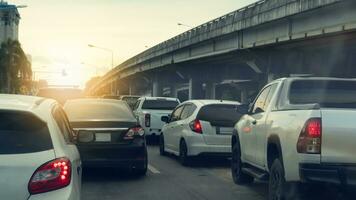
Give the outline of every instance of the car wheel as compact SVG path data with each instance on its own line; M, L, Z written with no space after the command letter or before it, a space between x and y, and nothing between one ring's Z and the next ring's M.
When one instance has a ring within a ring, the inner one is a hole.
M281 161L278 158L273 161L270 171L269 182L269 200L292 200L300 199L301 194L299 190L299 186L298 183L287 183L285 179L285 174L283 165Z
M189 165L189 156L187 155L188 151L188 149L185 141L183 139L180 143L179 154L179 160L182 165L185 166Z
M165 156L166 154L165 148L164 137L162 133L159 138L159 148L160 154L161 156Z
M243 164L241 160L241 153L240 146L237 142L233 147L232 154L232 159L231 170L234 183L239 185L250 184L254 181L254 177L250 176L251 175L245 174L242 170L242 166Z

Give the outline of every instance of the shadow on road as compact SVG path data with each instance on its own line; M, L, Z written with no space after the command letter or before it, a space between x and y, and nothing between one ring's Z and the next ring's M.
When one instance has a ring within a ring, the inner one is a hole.
M216 157L209 157L206 156L202 157L198 157L192 158L191 162L189 163L189 167L195 167L212 168L221 167L226 168L230 168L231 162L231 160L226 158Z

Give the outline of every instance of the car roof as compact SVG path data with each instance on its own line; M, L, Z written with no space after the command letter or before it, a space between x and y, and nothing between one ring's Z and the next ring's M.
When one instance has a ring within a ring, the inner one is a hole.
M139 99L152 100L166 100L177 101L178 99L177 98L167 97L142 97Z
M142 96L132 95L121 95L120 98L126 97L130 97L139 98Z
M348 81L356 81L356 79L352 78L344 78L330 77L326 77L310 76L295 76L291 77L286 77L277 79L271 82L285 81L288 80L286 81L301 80L329 80L329 81L333 80Z
M72 103L92 103L90 102L95 103L114 103L123 102L122 100L112 99L96 98L78 98L80 99L75 99L69 100L64 104L66 105Z
M57 104L56 100L39 97L33 96L18 95L8 94L0 94L0 110L21 111L30 112L34 114L44 121L47 121L49 116L49 112L48 111L52 108L54 104Z
M184 104L187 103L192 103L199 104L203 106L205 105L216 104L233 104L231 105L241 104L240 102L236 101L224 100L220 100L206 99L203 99L199 100L191 100L184 102Z

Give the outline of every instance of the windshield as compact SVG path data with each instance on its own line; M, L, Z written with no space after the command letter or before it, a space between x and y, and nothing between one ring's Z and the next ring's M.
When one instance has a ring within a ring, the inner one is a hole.
M291 85L290 93L289 98L291 104L308 104L319 103L322 107L339 108L356 108L356 81L339 81L307 80L302 81L294 81Z
M177 101L167 100L146 100L143 102L142 109L160 110L173 110L179 103Z
M98 101L97 102L93 101L72 101L65 104L65 110L68 116L69 121L73 122L80 121L93 121L97 120L104 121L136 121L130 109L122 102L118 101L114 103L105 103Z

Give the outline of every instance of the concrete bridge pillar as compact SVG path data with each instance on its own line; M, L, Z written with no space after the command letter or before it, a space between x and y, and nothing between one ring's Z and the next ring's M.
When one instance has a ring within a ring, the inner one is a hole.
M158 97L162 95L162 84L158 77L156 76L158 75L156 75L152 82L152 96L154 97Z
M199 80L194 78L190 78L189 81L189 99L200 99L204 98L205 95L202 88L202 82Z
M208 99L215 99L215 84L212 82L206 82L205 84L204 82L205 90L205 98Z

